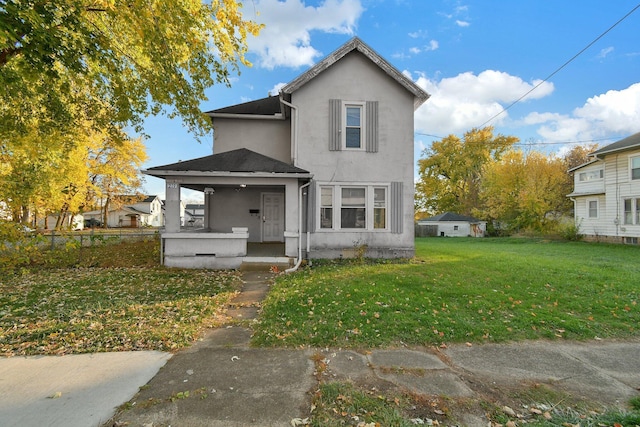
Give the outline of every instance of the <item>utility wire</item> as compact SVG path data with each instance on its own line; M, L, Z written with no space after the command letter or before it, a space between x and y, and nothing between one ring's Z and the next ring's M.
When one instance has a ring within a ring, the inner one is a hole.
M506 107L501 111L490 118L482 124L479 128L482 128L512 107L523 99L556 74L564 68L603 37L610 31L633 13L640 7L640 3L630 11L585 47L548 76L519 98Z

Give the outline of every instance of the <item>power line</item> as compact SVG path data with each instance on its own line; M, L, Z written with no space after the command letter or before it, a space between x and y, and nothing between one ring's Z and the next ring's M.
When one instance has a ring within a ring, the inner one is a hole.
M596 143L602 141L616 140L620 140L625 137L609 137L607 138L593 139L589 140L567 141L545 142L520 142L513 145L524 145L528 146L539 145L560 145L575 144Z
M624 20L639 8L640 8L640 4L638 4L630 11L585 47L548 76L519 98L483 123L479 128L483 128L487 124L505 112L523 99L556 74L564 68L603 37L610 31Z
M521 146L554 145L582 144L591 143L596 143L601 141L620 140L627 136L616 136L612 137L585 140L567 141L543 142L519 142L512 145L517 146ZM445 137L430 134L415 132L416 135L427 136L439 139L444 139Z

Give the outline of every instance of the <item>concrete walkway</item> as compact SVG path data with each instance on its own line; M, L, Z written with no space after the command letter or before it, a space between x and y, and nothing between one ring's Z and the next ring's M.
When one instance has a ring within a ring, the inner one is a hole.
M290 426L293 419L304 419L310 415L312 393L317 389L318 362L323 364L323 381L348 380L368 390L407 391L427 399L444 398L455 411L448 419L458 425L485 426L489 423L482 411L471 410L470 402L490 402L498 407L508 404L513 391L543 385L572 401L582 399L606 405L624 406L630 398L640 394L640 341L571 343L559 341L477 345L454 345L445 349L427 348L407 348L364 351L329 349L262 349L249 347L251 332L247 327L234 326L212 330L193 346L174 355L154 352L115 353L54 357L0 359L0 424L4 426L226 426ZM268 291L272 274L263 272L244 272L244 289L227 310L229 317L251 321L258 315L260 303ZM118 406L127 402L129 406L109 420ZM427 413L415 414L427 419ZM459 401L466 405L454 406Z
M98 426L105 422L113 415L115 408L134 397L140 386L148 382L166 362L170 358L170 354L150 351L103 353L59 356L43 356L0 358L0 425L4 427L58 426L73 427Z

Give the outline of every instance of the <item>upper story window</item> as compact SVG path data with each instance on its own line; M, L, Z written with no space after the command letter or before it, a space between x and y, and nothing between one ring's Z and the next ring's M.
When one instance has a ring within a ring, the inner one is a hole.
M640 179L640 156L635 156L637 157L631 157L630 160L630 165L631 179L633 180Z
M579 181L582 182L590 181L599 180L604 178L604 171L603 169L599 169L597 170L582 172L579 175Z
M377 153L379 150L379 141L378 134L379 132L378 101L345 101L338 99L329 99L329 118L328 116L329 133L328 147L330 151L360 151L368 153Z
M343 123L345 124L343 131L343 147L346 149L362 149L364 145L364 132L363 119L365 115L363 103L344 103L344 119Z

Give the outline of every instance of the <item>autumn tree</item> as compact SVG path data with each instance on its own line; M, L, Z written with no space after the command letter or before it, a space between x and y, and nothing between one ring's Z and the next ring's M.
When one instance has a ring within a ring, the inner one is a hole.
M567 173L565 160L553 154L548 155L535 151L525 153L520 150L508 150L500 160L486 165L480 195L481 207L476 213L485 219L498 221L507 230L532 230L540 232L552 231L561 217L568 213L571 206L566 196Z
M87 155L87 163L89 172L85 203L89 205L94 204L97 200L101 200L100 207L102 211L103 225L107 222L107 214L111 207L118 207L118 196L135 193L142 183L142 178L138 168L147 160L145 147L141 139L132 139L124 138L119 141L111 141L108 134L98 134L93 136Z
M139 168L147 158L145 146L139 138L131 139L122 131L117 137L111 132L96 132L88 122L77 129L75 139L71 141L63 134L52 132L49 137L56 142L49 145L40 143L37 130L23 137L14 139L11 147L5 146L0 151L0 196L16 221L34 224L38 218L42 218L49 214L56 214L58 218L56 228L60 228L65 218L91 208L95 205L97 199L109 200L112 195L127 192L135 192L141 184L142 180Z
M419 180L416 185L416 210L420 215L441 213L449 211L472 216L474 210L479 204L479 192L484 168L487 164L497 161L505 151L519 140L514 136L494 135L492 126L481 129L474 129L465 133L462 139L454 135L450 135L443 139L435 142L423 152L424 158L418 159L419 173Z
M257 35L261 26L243 17L240 2L232 0L67 0L5 0L0 8L0 90L0 144L7 144L16 136L31 132L36 126L45 137L52 129L72 133L78 124L89 119L97 130L116 130L128 125L140 130L145 115L159 113L170 107L168 115L181 117L186 127L197 135L204 135L210 128L210 123L200 112L200 102L206 100L205 89L216 83L229 84L230 73L239 71L240 64L248 64L245 55L247 51L246 38L248 34Z

